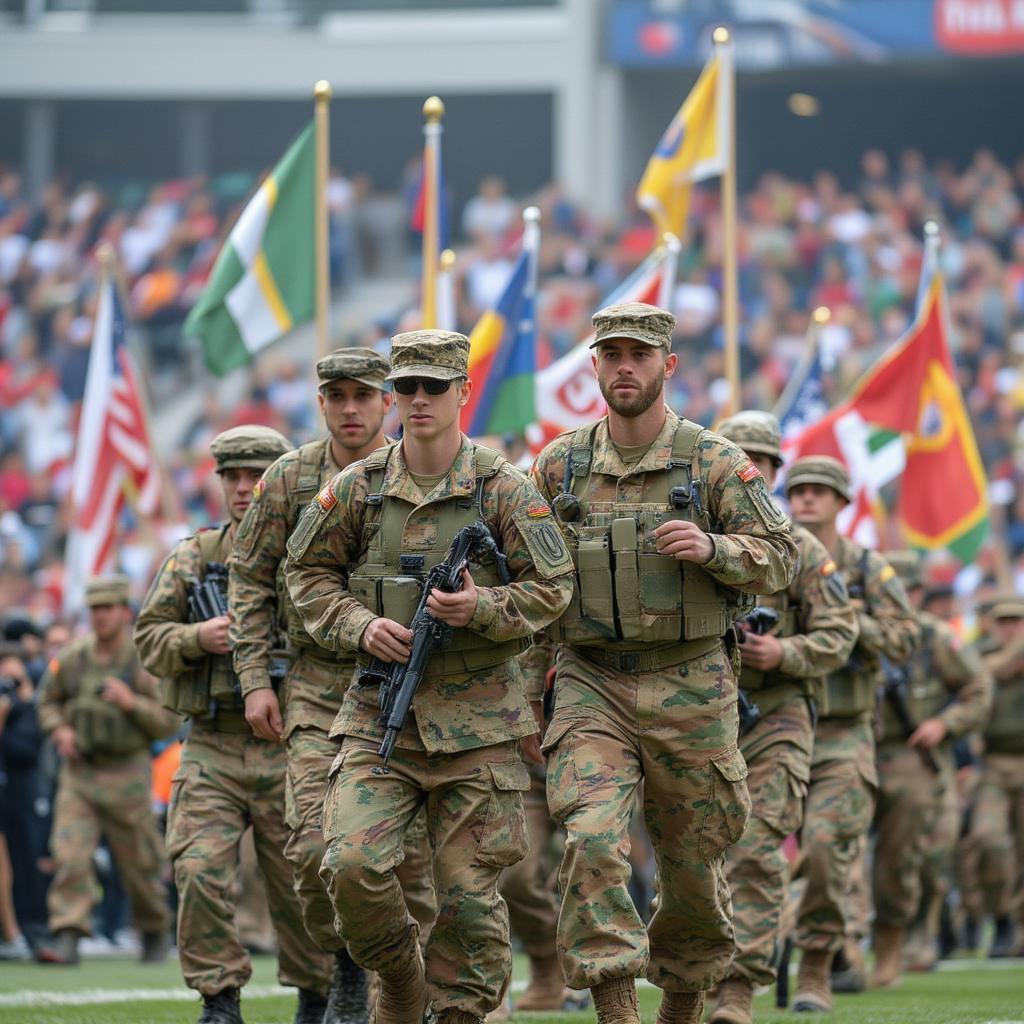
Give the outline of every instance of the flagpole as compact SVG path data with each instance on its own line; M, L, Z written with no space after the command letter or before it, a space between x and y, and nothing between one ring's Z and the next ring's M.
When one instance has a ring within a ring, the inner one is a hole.
M318 80L314 87L315 115L315 183L314 187L315 255L315 292L317 360L326 355L330 348L330 325L329 230L327 200L327 188L329 169L329 115L332 90L330 83L325 80Z
M828 307L820 306L813 311L806 333L804 349L798 362L794 368L784 389L777 399L773 412L777 415L791 404L795 393L802 387L805 368L812 362L819 347L821 332L831 318L831 312Z
M439 222L440 189L441 185L438 179L440 140L443 129L441 124L445 111L444 104L438 96L431 96L424 102L422 110L425 118L424 130L424 226L422 238L422 327L430 329L437 327L437 283L440 227Z
M665 232L662 237L663 244L666 251L665 263L660 284L658 302L660 307L671 311L672 299L676 284L678 269L678 257L682 247L680 239L673 232Z
M727 28L720 26L714 30L713 40L720 59L720 85L725 91L726 117L727 121L726 144L728 149L725 170L721 180L723 235L723 317L725 369L730 395L727 414L738 412L741 404L739 347L739 320L737 226L735 106L735 81L730 34Z

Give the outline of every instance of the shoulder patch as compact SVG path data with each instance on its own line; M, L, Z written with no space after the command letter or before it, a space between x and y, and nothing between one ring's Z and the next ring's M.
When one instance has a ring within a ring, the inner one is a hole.
M896 576L895 569L890 565L886 564L880 571L879 576L879 581L884 584Z
M331 482L327 483L316 496L315 501L323 512L329 512L335 505L338 499Z
M544 502L533 502L528 505L526 512L527 516L532 519L541 519L552 515L550 507Z
M264 492L265 490L265 482L262 476L253 489L253 502L258 501Z
M752 462L748 461L746 465L736 470L736 474L744 483L748 483L753 480L762 476L759 470Z
M763 476L751 462L748 467L753 470L753 475L743 481L743 487L755 508L765 528L771 533L784 533L789 532L789 520L775 502L769 492ZM746 467L742 467L736 471L737 475L743 479L742 474L746 471Z
M844 577L839 571L834 561L830 559L823 563L819 570L823 580L823 591L827 599L831 599L829 603L844 604L849 600L849 596Z
M59 659L55 657L50 660L47 666L47 671L53 674L59 673L60 667L60 663Z
M567 574L573 570L573 561L567 549L561 532L550 513L550 509L545 505L546 514L541 516L532 515L530 510L542 504L537 502L533 502L513 512L513 520L518 528L540 578L549 579Z

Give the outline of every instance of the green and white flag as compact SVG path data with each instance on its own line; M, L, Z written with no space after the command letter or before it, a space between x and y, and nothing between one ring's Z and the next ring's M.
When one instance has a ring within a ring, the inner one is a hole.
M215 263L205 290L184 324L185 334L200 337L206 366L219 377L251 360L257 353L301 323L313 319L315 307L315 253L314 230L315 206L315 135L312 121L300 134L242 212Z

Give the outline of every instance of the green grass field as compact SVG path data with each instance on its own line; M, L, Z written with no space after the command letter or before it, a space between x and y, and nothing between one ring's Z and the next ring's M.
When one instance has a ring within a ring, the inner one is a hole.
M129 961L90 961L76 968L7 964L0 965L0 1024L192 1024L198 1016L199 1002L185 992L175 963L146 968ZM989 967L982 962L957 961L953 970L907 977L899 988L890 992L838 997L835 1012L825 1019L776 1011L768 994L757 999L757 1020L765 1022L821 1020L839 1024L1024 1024L1024 965ZM274 960L263 956L256 959L251 995L243 994L242 1008L246 1024L290 1024L294 1011L294 997L267 993L276 985ZM580 1014L524 1015L516 1019L524 1024L589 1024L595 1018L592 1010ZM642 986L640 996L644 1020L653 1023L659 999L656 990ZM185 993L185 999L141 999L142 990ZM525 980L525 961L517 956L516 979ZM58 1005L44 1005L47 998Z

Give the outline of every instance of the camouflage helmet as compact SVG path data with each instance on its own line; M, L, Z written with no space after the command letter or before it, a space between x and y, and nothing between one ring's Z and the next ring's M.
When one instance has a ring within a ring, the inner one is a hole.
M120 574L111 574L92 578L87 582L85 590L85 603L87 607L91 607L110 605L127 605L130 597L130 581L127 576Z
M386 379L390 381L405 377L432 378L443 380L451 380L468 377L469 340L465 335L455 332L429 329L400 333L392 338L391 370Z
M359 347L338 348L316 362L317 382L321 386L335 380L346 379L358 382L382 391L386 390L386 380L391 367L389 359L385 356L372 349Z
M220 473L228 469L237 468L266 469L282 455L294 449L293 445L275 429L260 425L247 424L228 429L215 437L211 443L210 450L216 462L216 472Z
M919 554L910 548L883 552L882 555L895 571L900 580L907 590L924 586L924 578L922 560Z
M848 503L851 499L849 476L844 465L836 459L828 456L813 455L799 458L790 466L785 483L787 498L795 486L810 483L815 483L829 487Z
M987 615L994 619L1024 619L1024 596L1006 593L996 597Z
M783 464L780 452L781 436L779 422L772 413L747 409L720 422L715 432L731 441L748 454L755 453L769 456L777 469Z
M670 311L645 303L631 302L605 307L592 316L596 336L590 347L595 347L607 340L620 338L633 339L671 352L671 340L675 319Z

